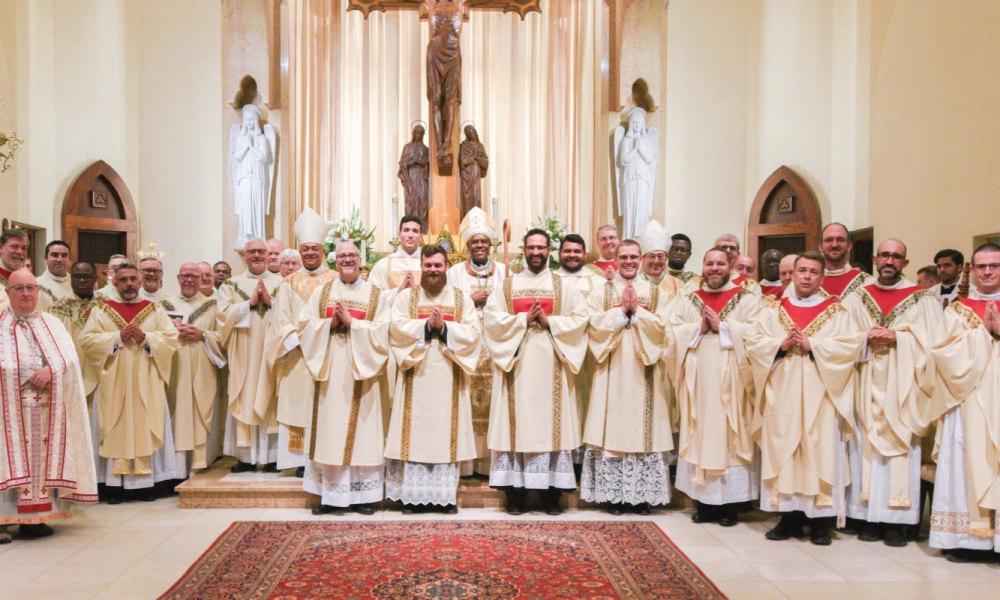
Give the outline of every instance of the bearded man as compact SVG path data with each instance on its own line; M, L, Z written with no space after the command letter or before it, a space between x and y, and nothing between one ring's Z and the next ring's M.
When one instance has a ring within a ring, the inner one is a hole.
M162 288L163 270L162 262L158 258L148 257L142 259L139 264L139 269L142 286L140 292L140 298L154 302L159 302L163 297L161 293Z
M9 307L0 313L0 385L5 403L0 419L6 438L0 458L0 544L10 543L7 526L18 524L21 538L30 539L52 535L53 530L46 522L72 517L72 503L97 503L96 479L79 360L72 339L56 317L37 311L39 288L33 274L23 269L14 272L5 280Z
M119 265L129 262L128 258L124 255L116 254L110 257L105 273L106 279L106 285L97 291L96 295L105 299L119 300L117 297L117 292L114 283L114 275Z
M683 293L674 303L668 322L668 345L665 357L667 370L676 391L680 420L676 487L697 502L697 510L692 520L697 523L716 521L726 527L737 525L739 505L756 499L759 494L759 482L753 441L750 436L753 411L753 383L746 354L744 336L760 308L759 298L749 290L740 288L730 281L732 259L726 249L719 247L707 251L703 262L702 287Z
M311 208L306 208L295 222L295 235L299 242L298 252L303 268L288 275L275 293L273 309L264 347L266 368L261 374L272 380L277 391L278 453L277 469L296 468L299 476L304 475L305 459L305 431L311 424L315 384L307 369L299 343L298 329L301 315L314 291L336 278L337 274L328 268L324 244L330 225Z
M140 489L140 500L153 501L152 487L156 482L187 477L182 455L179 464L174 449L170 415L166 400L165 383L169 378L172 359L178 345L178 333L161 305L140 298L138 268L130 263L121 263L115 272L116 300L102 299L94 305L80 339L87 358L101 375L96 397L96 412L99 482L102 476L114 503L122 502L124 489Z
M490 486L505 490L508 514L523 514L529 488L540 490L543 509L553 515L562 511L559 502L562 491L575 489L576 483L571 452L581 445L580 399L576 391L577 380L587 349L586 331L588 320L586 304L575 286L564 284L563 279L548 269L550 237L543 229L528 230L523 241L526 270L505 280L502 295L491 296L487 303L484 319L486 342L496 366L504 373L502 385L494 388L488 437L492 456Z
M383 499L383 471L385 444L384 416L382 410L388 398L388 383L385 368L389 354L389 309L381 290L360 278L361 257L358 248L352 242L343 242L334 250L338 276L314 290L299 317L298 333L302 355L311 378L319 383L315 400L309 403L311 426L307 432L308 442L303 485L304 490L320 497L320 505L312 511L314 515L328 514L352 505L359 514L369 515L375 513L375 504Z
M237 458L238 462L232 469L236 473L254 470L256 465L264 465L266 471L277 471L277 423L275 417L277 402L273 380L265 374L265 340L272 317L273 298L282 279L267 269L268 247L262 239L254 239L247 242L244 249L245 272L228 280L220 287L217 313L221 342L226 349L229 368L228 389L228 416L224 441L224 452Z
M476 451L472 422L469 381L480 359L481 329L473 300L461 291L447 284L447 253L439 245L423 247L420 286L404 289L395 297L391 313L390 344L399 371L386 444L386 498L403 502L405 513L412 513L418 505L440 505L447 514L457 512L457 493L460 461L475 459Z
M502 283L506 274L506 268L494 262L490 256L491 242L496 236L495 225L485 211L478 207L473 207L466 215L461 225L460 233L470 255L469 259L449 268L447 274L448 284L460 290L474 301L481 326L484 308L490 295L502 293ZM467 476L474 474L489 476L490 456L487 440L492 392L497 373L484 343L477 369L471 380L472 417L476 443L476 460L471 463L461 463L461 476Z
M628 506L637 514L649 515L651 506L668 504L671 494L670 477L666 453L674 448L667 393L655 376L664 343L664 327L669 299L657 285L638 277L643 254L639 244L632 240L624 240L617 247L618 267L615 279L605 283L603 293L590 295L587 308L591 316L589 330L589 349L597 364L583 438L587 448L581 480L581 500L607 503L609 513L620 516Z

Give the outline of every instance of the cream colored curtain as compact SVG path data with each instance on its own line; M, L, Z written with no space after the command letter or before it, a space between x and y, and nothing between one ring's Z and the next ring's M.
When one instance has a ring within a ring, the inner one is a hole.
M462 122L473 121L490 156L490 168L483 185L484 210L491 211L490 198L499 199L500 220L510 217L516 236L543 210L558 208L561 219L586 235L593 226L590 209L605 171L594 162L600 110L600 0L545 1L542 14L532 13L523 21L516 14L474 10L462 33L463 73ZM393 231L390 200L397 194L402 215L402 190L397 177L399 155L415 120L428 121L424 67L428 30L415 11L373 12L366 21L359 12L348 13L342 0L289 0L291 21L290 66L293 123L292 198L298 210L310 205L323 215L346 216L358 206L367 226L377 225L376 240L384 251Z

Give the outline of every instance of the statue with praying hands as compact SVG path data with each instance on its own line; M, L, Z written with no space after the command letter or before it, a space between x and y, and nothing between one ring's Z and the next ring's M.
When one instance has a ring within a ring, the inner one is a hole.
M439 168L451 169L453 165L452 134L459 112L461 101L461 58L460 39L463 16L467 0L423 0L423 5L427 13L430 27L430 39L427 50L427 92L437 151L436 156Z
M421 219L422 227L422 233L428 233L429 193L429 151L423 140L425 130L423 126L418 123L413 128L411 141L404 146L399 162L398 177L401 181L404 192L405 215L417 215Z
M479 139L478 133L473 125L469 124L464 129L466 138L460 145L460 168L461 186L460 190L462 219L474 207L482 208L481 192L482 184L482 179L487 173L489 159L484 146Z

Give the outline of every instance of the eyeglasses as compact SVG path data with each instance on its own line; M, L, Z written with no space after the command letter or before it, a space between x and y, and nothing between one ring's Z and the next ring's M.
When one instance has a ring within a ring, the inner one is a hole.
M1000 263L990 263L988 264L977 264L973 266L977 272L985 272L987 271L1000 272Z
M179 274L179 278L183 280L197 280L201 279L201 275L183 274Z
M720 244L716 247L729 251L738 251L739 247L735 245L732 245Z
M244 254L255 255L265 255L269 252L265 249L248 249L250 250L245 250Z
M147 275L156 275L162 273L162 270L158 269L144 268L145 269L141 269L141 272Z
M18 294L26 292L30 294L38 292L40 286L34 285L26 285L24 286L10 286L8 289Z
M884 260L902 261L906 259L906 257L897 253L882 252L877 254L877 257Z
M339 254L335 256L336 261L354 260L359 259L360 255L356 253L350 254Z

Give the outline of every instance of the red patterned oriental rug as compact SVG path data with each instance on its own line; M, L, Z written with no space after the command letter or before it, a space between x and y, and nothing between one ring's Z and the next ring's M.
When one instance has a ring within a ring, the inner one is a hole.
M725 599L724 595L651 521L601 522L427 521L329 523L329 522L235 522L162 598L176 600L349 598L356 599L464 599L471 598L522 599L556 598L567 599Z

